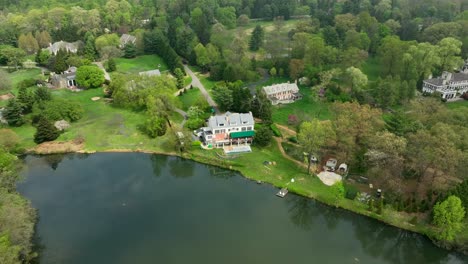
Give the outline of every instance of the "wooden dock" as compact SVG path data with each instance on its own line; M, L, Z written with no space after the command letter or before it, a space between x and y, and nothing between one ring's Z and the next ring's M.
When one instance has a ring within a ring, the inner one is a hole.
M282 198L283 198L288 194L288 190L287 188L283 188L275 195Z

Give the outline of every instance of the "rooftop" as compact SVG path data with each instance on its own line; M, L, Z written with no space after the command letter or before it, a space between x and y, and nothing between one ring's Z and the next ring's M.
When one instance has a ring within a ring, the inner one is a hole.
M295 93L299 92L299 89L296 83L291 83L287 82L289 83L276 84L269 86L267 86L263 87L263 89L267 95L271 95L276 94L282 92L289 91L293 91L291 92Z
M211 116L208 121L208 124L211 129L217 128L234 127L241 126L254 125L254 120L253 116L251 112L247 113L234 113L226 112L225 114L221 115Z

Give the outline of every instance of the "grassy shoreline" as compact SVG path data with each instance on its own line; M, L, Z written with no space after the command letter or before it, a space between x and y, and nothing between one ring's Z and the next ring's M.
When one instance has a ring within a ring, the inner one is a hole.
M178 153L174 151L161 150L139 148L135 149L102 149L98 150L88 149L83 149L76 151L49 152L46 154L73 153L85 153L89 154L98 153L128 153L132 152L163 155L170 156L175 156L195 161L201 163L227 169L238 172L245 178L255 181L260 181L274 186L279 188L288 187L289 191L298 195L310 198L327 205L343 209L378 220L388 225L427 236L430 239L438 246L446 249L460 252L468 255L468 247L466 238L463 238L463 233L467 231L466 228L459 235L455 241L447 242L442 242L434 240L432 234L437 231L431 226L425 223L415 224L410 223L412 216L408 214L397 212L392 209L384 208L381 215L368 211L367 206L354 200L343 198L337 200L330 191L328 186L325 185L315 176L308 175L303 168L299 168L296 164L280 156L278 146L272 143L268 148L264 149L253 148L253 152L242 155L235 159L224 159L217 155L216 151L208 151L200 149L195 149L185 153ZM262 160L266 160L275 161L277 165L269 167L263 165ZM43 155L46 153L38 153L33 150L29 150L26 154L36 154ZM291 178L295 178L295 182L291 183Z

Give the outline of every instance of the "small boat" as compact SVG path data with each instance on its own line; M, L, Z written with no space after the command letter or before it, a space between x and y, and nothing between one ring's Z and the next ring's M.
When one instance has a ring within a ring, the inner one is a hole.
M283 198L287 195L288 191L288 189L286 188L282 188L276 195L279 197Z

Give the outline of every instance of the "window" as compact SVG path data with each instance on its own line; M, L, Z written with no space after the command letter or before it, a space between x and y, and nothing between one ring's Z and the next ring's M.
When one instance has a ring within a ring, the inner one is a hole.
M242 127L242 131L246 131L246 127Z
M214 134L218 134L219 132L219 130L214 130Z
M253 128L249 126L248 128L247 126L247 131L251 131L252 129Z

